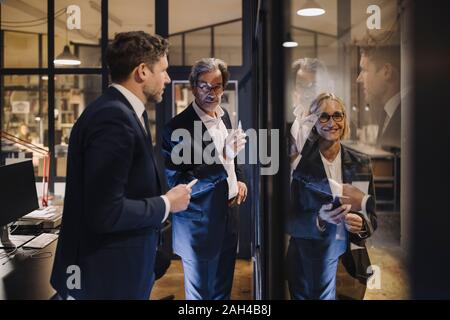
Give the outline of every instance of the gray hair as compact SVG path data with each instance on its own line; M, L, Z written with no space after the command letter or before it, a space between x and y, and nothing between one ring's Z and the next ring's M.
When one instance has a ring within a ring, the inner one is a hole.
M294 73L294 81L297 73L300 69L306 71L306 72L316 74L320 72L327 72L327 69L323 62L318 59L314 58L303 58L295 60L292 64L292 68Z
M223 87L226 88L230 75L227 64L223 60L215 58L204 58L195 62L193 66L189 77L189 81L192 88L196 87L198 81L201 74L215 71L216 70L220 70L222 77Z
M333 87L331 82L331 78L325 65L321 60L314 58L303 58L295 60L292 64L293 78L294 83L296 82L298 70L302 70L306 72L314 74L316 79L316 91L319 93L333 91Z

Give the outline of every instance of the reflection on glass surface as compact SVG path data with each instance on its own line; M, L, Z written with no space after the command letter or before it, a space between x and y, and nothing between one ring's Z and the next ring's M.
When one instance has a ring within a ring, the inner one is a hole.
M149 120L149 124L152 138L152 142L155 147L157 141L156 136L156 107L155 103L149 102L147 102L146 105L145 105Z
M294 41L295 41L299 44L296 48L292 50L293 54L293 58L308 57L315 57L316 53L315 42L315 36L313 32L297 29L293 28L291 32Z
M5 46L5 67L12 68L18 68L39 67L39 41L43 41L39 39L39 34L17 32L5 31L4 36L4 40L8 45Z
M187 33L185 37L186 49L186 59L185 61L186 65L193 65L197 61L202 58L211 56L211 29L203 29L201 30Z
M121 32L133 31L140 30L151 34L155 34L155 0L130 0L126 1L120 0L109 0L108 4L109 8L109 39L113 39L116 33Z
M170 43L169 58L169 64L173 66L177 65L178 66L184 65L183 56L183 48L182 35L176 35L174 36L170 36L168 39Z
M55 18L55 50L54 54L56 58L63 53L65 45L68 46L71 54L77 57L81 62L80 67L101 67L101 48L100 44L101 34L101 0L95 0L88 1L78 0L74 1L70 0L55 0L55 12L63 11L63 15L59 17ZM77 29L69 30L67 26L67 17L66 10L69 5L76 5L80 7L81 13L81 29ZM66 67L57 64L56 67Z
M2 1L1 8L1 30L4 31L4 67L9 68L34 68L47 66L45 33L47 33L47 1L29 0L26 6L22 5L16 1ZM41 52L38 51L41 47Z
M3 101L2 126L4 131L23 140L41 147L48 147L48 114L47 91L47 82L39 76L4 76L2 80L3 84ZM19 146L8 143L2 139L2 159L6 159L7 164L13 158L33 158L33 162L36 175L42 175L43 160L41 156Z
M214 57L222 59L227 62L229 66L242 66L242 0L229 0L225 1L205 0L192 0L188 1L180 0L169 0L169 32L171 44L171 65L180 65L191 66L199 59L207 57ZM204 12L205 10L209 11L207 15L202 15L200 19L186 19L186 16L198 17L199 12Z
M214 43L215 44L214 51L214 56L227 62L229 66L237 66L242 65L242 21L232 23L219 26L214 28L214 34L215 38Z
M349 121L351 137L341 143L345 148L369 161L369 169L373 177L373 185L376 201L374 205L378 211L393 211L397 214L400 209L400 197L401 121L402 105L408 97L408 89L400 87L402 83L408 83L408 79L402 77L403 72L408 66L402 59L407 47L401 48L408 36L400 22L405 11L398 1L368 0L353 0L346 2L331 0L318 0L325 10L325 14L316 18L298 17L295 12L306 2L303 0L293 0L291 8L291 33L300 46L288 52L288 66L300 59L319 59L329 72L331 92L343 100L345 116ZM309 124L306 119L293 114L291 106L296 105L297 89L301 88L303 93L311 93L316 80L308 74L301 80L296 69L292 72L286 80L288 91L286 97L288 102L285 107L291 133L301 133L301 124ZM369 299L376 297L375 292L352 285L345 268L340 265L337 269L337 281L335 290L339 298L354 297ZM367 19L370 15L367 11L369 5L378 5L381 10L381 29L368 29ZM297 162L293 162L293 170L302 170L306 157L294 158ZM370 255L379 244L377 239L372 239L372 247L368 248ZM384 287L377 292L382 295L391 294ZM370 262L374 265L381 262L379 255ZM336 110L329 110L328 116L323 115L323 123L331 114ZM338 126L338 118L327 122ZM379 228L376 232L381 236L386 231ZM299 194L294 203L301 201L303 197ZM315 128L319 125L321 121L316 121ZM315 90L316 97L321 90ZM309 137L315 137L312 132ZM390 296L395 299L399 296ZM328 167L324 165L325 172ZM332 188L331 184L325 186ZM401 42L401 37L406 36Z
M56 167L57 177L66 177L66 163L68 146L71 131L74 124L88 104L93 101L101 94L102 90L101 76L97 75L58 75L55 82L55 152L57 160Z

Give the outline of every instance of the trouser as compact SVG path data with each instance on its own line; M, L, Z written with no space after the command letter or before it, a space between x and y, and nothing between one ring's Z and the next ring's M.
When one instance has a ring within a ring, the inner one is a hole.
M335 258L331 255L323 252L322 240L303 239L291 237L288 249L287 257L288 281L291 299L296 300L334 300L336 297L336 275L339 256Z
M233 246L221 251L217 256L210 260L190 260L182 259L184 274L184 279L186 300L229 300L230 298L234 273L236 257L237 244Z

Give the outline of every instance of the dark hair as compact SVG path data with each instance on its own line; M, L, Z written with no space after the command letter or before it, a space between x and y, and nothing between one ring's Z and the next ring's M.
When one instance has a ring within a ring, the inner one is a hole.
M204 58L195 62L191 70L189 78L190 84L192 88L196 87L199 78L201 74L214 71L216 70L220 70L222 77L222 82L223 88L226 88L228 82L230 77L230 73L229 73L227 64L223 60L215 58Z
M169 44L167 40L158 35L151 35L142 31L134 31L130 32L117 33L114 39L109 45L106 54L106 59L110 72L112 82L121 82L127 79L132 71L141 63L145 63L152 69L153 65L158 62L161 57L168 54L168 50Z

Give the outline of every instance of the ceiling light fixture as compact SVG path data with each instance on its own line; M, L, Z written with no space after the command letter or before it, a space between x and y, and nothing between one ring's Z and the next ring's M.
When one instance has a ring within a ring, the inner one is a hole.
M283 43L283 47L288 48L293 48L298 46L298 43L292 38L290 33L288 33L286 37L286 39Z
M297 11L297 15L302 16L319 16L325 14L326 11L314 0L307 0L304 6L303 6Z
M65 45L63 51L60 55L58 55L54 61L54 64L58 66L77 66L81 64L81 61L76 56L72 54L68 45Z

